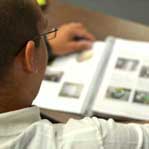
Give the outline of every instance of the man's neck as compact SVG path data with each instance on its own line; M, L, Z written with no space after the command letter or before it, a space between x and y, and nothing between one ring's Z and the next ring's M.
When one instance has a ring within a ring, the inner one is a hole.
M30 106L30 105L23 102L24 101L26 100L21 98L26 98L22 95L23 96L19 95L22 94L18 92L20 91L15 90L11 88L12 89L3 89L5 88L1 89L0 87L0 113L8 112L17 110L25 108Z

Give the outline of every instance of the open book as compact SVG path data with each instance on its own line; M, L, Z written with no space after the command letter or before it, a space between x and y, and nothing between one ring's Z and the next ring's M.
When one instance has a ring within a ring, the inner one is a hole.
M91 50L84 51L59 58L56 59L51 65L47 67L45 75L45 79L42 83L40 90L33 104L43 108L54 110L69 112L71 113L97 115L102 113L108 115L118 116L138 119L143 120L149 120L149 43L145 42L137 41L133 41L111 37L108 37L105 42L98 41L94 43Z

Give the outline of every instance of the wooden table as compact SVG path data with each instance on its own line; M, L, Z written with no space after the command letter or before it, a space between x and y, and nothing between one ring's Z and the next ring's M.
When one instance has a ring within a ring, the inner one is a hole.
M47 7L44 11L45 16L49 19L49 26L52 27L57 27L65 23L72 22L82 22L87 28L90 32L94 34L97 40L104 40L107 36L111 35L115 36L129 39L138 40L149 41L149 27L136 23L128 21L118 18L111 16L106 15L102 13L98 13L84 9L72 6L68 4L66 4L56 0L50 0L50 6ZM46 115L57 121L62 122L66 122L70 117L78 119L82 118L83 117L73 114L67 114L63 112L53 111L42 109L40 110Z

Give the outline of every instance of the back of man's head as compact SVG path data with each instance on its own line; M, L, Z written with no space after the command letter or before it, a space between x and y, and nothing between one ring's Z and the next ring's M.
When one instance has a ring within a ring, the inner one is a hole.
M1 79L3 76L1 75L6 75L7 71L11 65L13 61L19 50L23 49L27 41L38 35L38 24L40 17L37 12L35 7L34 6L35 1L31 0L1 0L0 3L0 51L0 69Z

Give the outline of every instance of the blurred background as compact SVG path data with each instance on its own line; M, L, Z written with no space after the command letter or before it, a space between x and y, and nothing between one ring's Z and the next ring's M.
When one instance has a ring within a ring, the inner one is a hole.
M84 7L84 8L93 10L99 12L97 11L103 12L107 14L119 17L125 19L130 20L141 23L142 24L149 25L149 0L60 0L60 1L72 4L80 7Z

